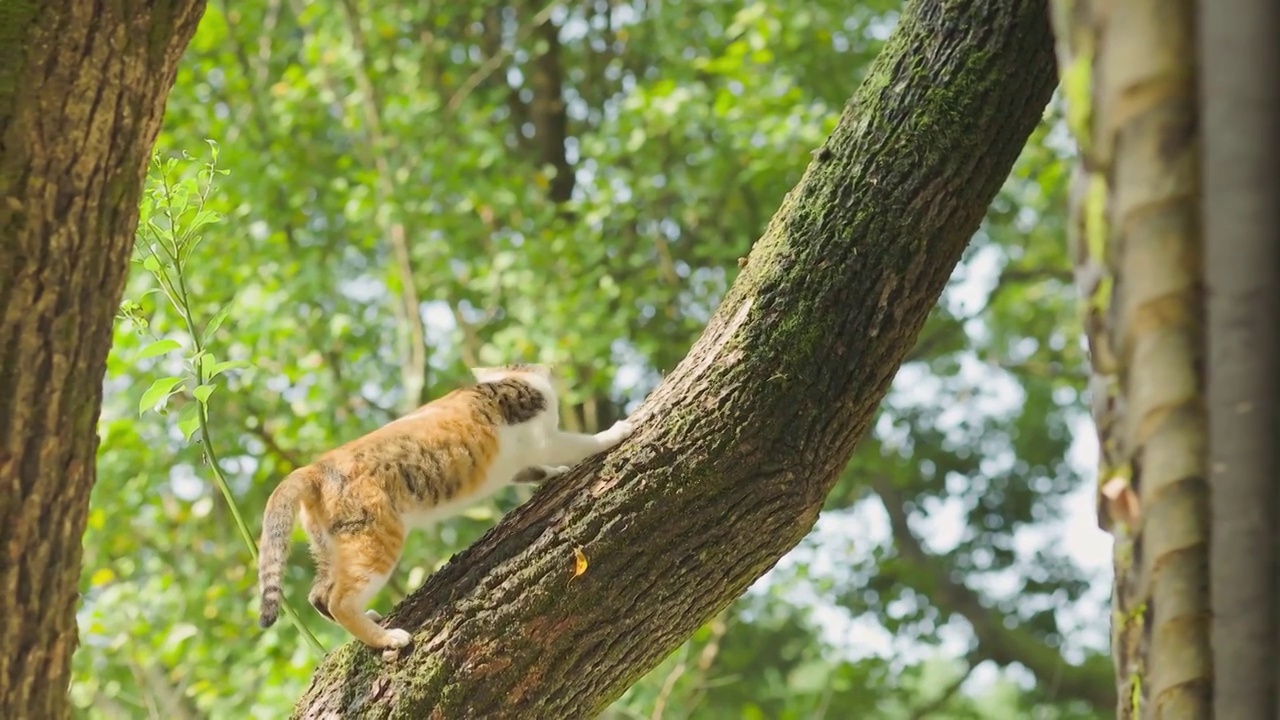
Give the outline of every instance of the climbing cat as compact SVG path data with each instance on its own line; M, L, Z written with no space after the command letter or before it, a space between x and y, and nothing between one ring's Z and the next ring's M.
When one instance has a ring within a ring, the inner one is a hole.
M299 516L310 542L317 573L308 598L315 609L372 648L391 649L407 646L412 636L403 629L380 627L381 615L364 607L385 584L398 561L408 530L447 518L513 482L538 482L567 472L569 467L592 455L615 447L631 434L632 426L624 420L593 436L560 431L558 405L548 368L539 364L473 369L478 384L451 392L409 414L321 456L318 460L287 475L266 503L260 548L259 581L261 596L260 625L265 628L276 622L282 594L281 583L295 516Z

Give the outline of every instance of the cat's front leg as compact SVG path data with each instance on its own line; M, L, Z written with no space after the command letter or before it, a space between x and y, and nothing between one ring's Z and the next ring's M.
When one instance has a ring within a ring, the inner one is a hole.
M633 424L622 419L606 430L591 435L585 434L557 431L551 436L547 449L548 463L572 466L592 455L610 450L618 445L634 432Z
M514 483L521 483L534 484L565 474L570 468L564 465L558 466L537 465L524 468L515 475L512 481Z

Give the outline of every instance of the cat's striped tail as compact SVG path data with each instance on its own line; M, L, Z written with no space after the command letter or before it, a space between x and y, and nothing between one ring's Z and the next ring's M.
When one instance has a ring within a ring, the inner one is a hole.
M300 503L313 497L318 489L318 482L322 477L322 471L312 466L305 466L294 471L285 477L269 497L265 507L262 533L259 546L260 627L267 628L274 624L277 619L281 603L283 571L287 557L295 519Z

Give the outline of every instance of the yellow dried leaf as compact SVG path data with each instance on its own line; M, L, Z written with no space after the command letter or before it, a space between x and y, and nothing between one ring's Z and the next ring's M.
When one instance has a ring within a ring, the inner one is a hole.
M580 547L574 547L574 567L572 579L582 575L588 570L588 558Z

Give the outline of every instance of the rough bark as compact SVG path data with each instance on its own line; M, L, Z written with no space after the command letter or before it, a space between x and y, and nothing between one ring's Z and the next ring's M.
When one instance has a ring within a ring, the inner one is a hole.
M1113 646L1119 689L1119 718L1209 717L1213 682L1209 642L1207 438L1203 364L1203 301L1199 223L1199 163L1192 2L1156 0L1057 0L1055 14L1070 123L1083 151L1074 194L1073 235L1094 373L1091 391L1101 447L1099 519L1116 534L1113 603Z
M580 468L542 490L427 581L389 615L388 622L415 632L415 645L393 662L352 643L330 654L296 708L295 717L591 718L749 586L807 533L972 234L1039 118L1054 85L1052 45L1044 3L1036 0L923 1L908 3L896 31L834 131L747 258L745 267L700 340L635 415L637 434L605 460ZM574 578L575 549L589 562L585 572Z
M1272 719L1280 712L1277 671L1280 666L1280 639L1276 615L1279 604L1276 545L1280 526L1280 500L1277 496L1280 383L1280 327L1275 318L1280 302L1280 245L1274 236L1280 225L1280 174L1275 163L1280 154L1280 46L1280 4L1272 0L1203 0L1199 3L1200 95L1203 134L1203 206L1208 325L1208 392L1211 474L1211 595L1213 611L1214 714L1217 718Z
M101 390L114 317L128 269L145 169L178 63L204 8L199 0L141 3L0 0L0 703L0 718L57 718L66 716L71 655L77 643L75 618L83 533L94 473Z

